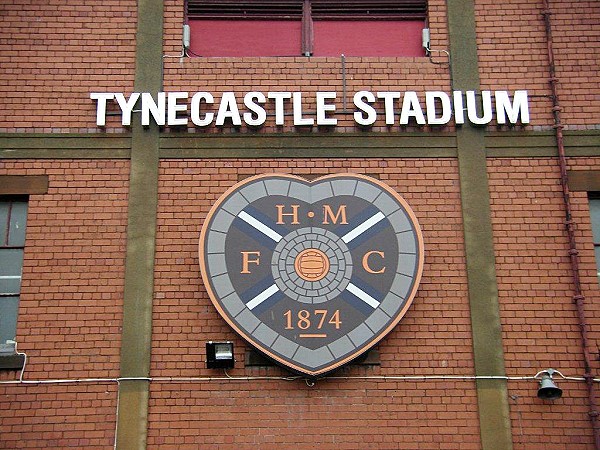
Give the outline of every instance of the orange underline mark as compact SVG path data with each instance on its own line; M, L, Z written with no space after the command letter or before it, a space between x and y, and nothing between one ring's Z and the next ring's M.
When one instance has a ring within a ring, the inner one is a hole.
M327 336L327 334L300 334L299 337L302 338L326 338Z

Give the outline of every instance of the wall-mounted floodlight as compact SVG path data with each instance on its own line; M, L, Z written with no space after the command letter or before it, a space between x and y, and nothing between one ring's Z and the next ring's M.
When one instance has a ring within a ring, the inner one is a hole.
M562 395L562 390L556 386L552 378L555 373L561 373L553 369L548 369L541 372L537 375L541 374L540 386L537 393L538 398L545 400L554 400L560 398Z
M433 53L441 53L445 54L448 59L448 63L449 65L450 53L446 50L431 49L431 36L429 27L422 30L422 46L425 51L426 55L429 56L431 62L435 64L441 64L442 62L435 61L433 57Z
M210 341L206 343L207 367L208 369L217 368L233 368L235 360L234 357L234 347L232 342L216 342Z
M422 46L428 54L430 51L430 29L425 27L422 31Z
M190 48L191 38L191 33L190 26L189 24L185 24L184 26L183 24L182 38L182 42L183 48L187 50L188 49Z

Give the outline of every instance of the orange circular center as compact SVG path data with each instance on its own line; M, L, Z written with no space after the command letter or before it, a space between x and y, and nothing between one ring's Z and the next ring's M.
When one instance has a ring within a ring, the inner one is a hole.
M306 249L298 254L295 260L294 266L297 273L301 278L307 281L318 281L326 276L330 267L330 263L326 254L319 250L311 248L312 249Z

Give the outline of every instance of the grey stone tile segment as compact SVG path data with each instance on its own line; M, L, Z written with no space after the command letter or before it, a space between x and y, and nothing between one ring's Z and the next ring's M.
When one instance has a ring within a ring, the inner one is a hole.
M273 343L279 334L263 323L261 323L257 329L253 333L253 337L255 338L265 345L270 347Z
M400 207L395 199L394 199L389 195L384 193L378 197L373 203L384 215L389 216L396 211L400 209Z
M222 208L229 212L233 215L236 216L250 203L238 192L229 197Z
M334 195L338 196L343 195L352 195L357 186L358 182L357 180L332 180L331 183Z
M291 359L294 354L298 348L299 345L288 339L280 335L276 340L271 347L272 350L289 359Z
M241 300L237 293L232 293L221 300L222 305L228 312L230 316L234 317L238 315L246 306Z
M298 199L305 201L310 201L310 196L311 186L295 181L292 181L289 191L289 196L293 198Z
M417 267L416 255L412 254L401 254L398 262L397 273L402 274L413 277L414 273Z
M290 180L274 179L269 180L265 180L264 182L266 190L268 195L272 196L273 195L287 196L290 186Z
M236 322L241 326L243 330L245 330L253 335L254 332L261 323L257 317L251 312L246 308L239 313L235 318Z
M336 359L340 358L345 355L351 352L355 349L353 343L347 336L343 336L330 344L328 346L331 352L332 352Z
M228 231L232 223L235 218L232 214L228 212L221 208L214 217L212 222L211 229L214 230L219 231L224 233Z
M358 197L370 202L372 202L381 194L381 190L374 186L369 183L363 181L359 181L356 190L355 195Z
M251 203L258 199L265 197L267 193L263 180L258 180L244 187L239 191L248 202Z
M333 196L333 191L331 186L331 182L324 182L319 184L311 186L311 203L315 203L322 200L330 198Z
M384 300L380 304L379 308L388 314L388 315L393 316L400 310L402 306L405 302L405 300L394 293L390 292L385 296Z
M212 277L227 273L227 267L225 258L225 254L209 254L207 258L208 262L208 266Z
M225 253L225 248L226 234L217 232L211 231L207 240L207 246L206 253L210 254L219 253Z
M316 349L312 350L302 346L300 346L294 356L294 360L300 363L309 367L318 367L329 363L335 359L331 352L327 347L323 347Z
M219 275L212 278L212 285L215 292L219 298L223 298L223 297L228 295L235 291L233 286L228 275L224 273L223 275Z
M402 209L398 209L393 213L388 216L388 219L393 226L394 230L398 232L408 231L413 229L412 225L407 216L405 211Z
M399 274L394 278L390 291L391 291L404 298L408 295L413 279L403 275Z
M390 318L382 309L378 308L363 322L375 333L379 333L390 321Z
M349 333L348 332L348 336L354 345L355 347L359 347L373 337L372 331L363 323L362 323Z
M398 247L400 255L400 258L404 257L403 253L406 254L416 254L416 245L417 245L414 234L410 232L402 232L396 234L398 242Z

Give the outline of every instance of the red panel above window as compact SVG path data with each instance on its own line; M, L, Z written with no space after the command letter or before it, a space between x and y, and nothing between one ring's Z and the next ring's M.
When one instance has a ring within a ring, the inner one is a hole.
M246 56L338 56L342 54L349 56L425 56L421 43L421 31L425 24L427 6L425 0L352 0L332 1L310 0L289 0L282 2L271 0L186 0L186 15L191 31L191 46L189 54L199 56L241 57Z
M227 57L258 56L301 56L301 21L273 20L190 20L191 38L191 50L195 55L210 57L216 56Z
M314 35L314 51L313 56L339 56L343 54L347 56L371 56L375 57L396 56L425 56L421 40L421 34L425 22L421 20L407 21L366 21L318 20L313 23Z

